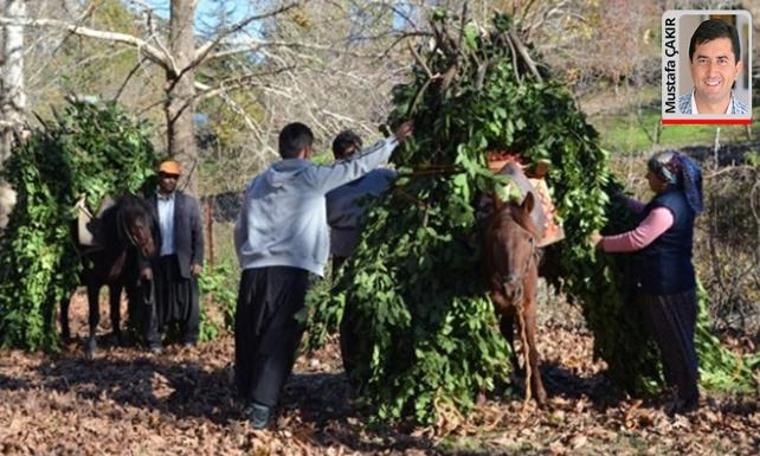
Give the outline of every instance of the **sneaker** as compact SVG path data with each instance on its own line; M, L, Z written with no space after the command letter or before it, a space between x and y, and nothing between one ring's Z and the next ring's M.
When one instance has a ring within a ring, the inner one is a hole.
M253 429L260 430L268 427L271 416L271 407L257 403L253 403L244 409L244 414L249 421Z

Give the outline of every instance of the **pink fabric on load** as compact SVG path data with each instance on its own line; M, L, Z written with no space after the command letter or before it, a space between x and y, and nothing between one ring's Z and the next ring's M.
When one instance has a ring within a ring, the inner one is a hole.
M674 219L672 213L667 209L663 207L659 207L652 210L646 218L633 230L613 236L603 236L601 243L602 250L606 252L632 252L645 248L666 231L673 225Z

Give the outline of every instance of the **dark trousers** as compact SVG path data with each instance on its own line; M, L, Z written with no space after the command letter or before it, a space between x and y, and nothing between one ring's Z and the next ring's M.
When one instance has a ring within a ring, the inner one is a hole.
M348 257L337 256L333 256L332 259L332 270L333 278L337 273L337 272L342 266L346 261Z
M661 354L666 382L671 386L677 388L678 398L688 403L695 403L699 396L697 384L698 378L698 362L694 342L694 338L697 310L697 298L695 289L686 292L668 295L639 295L638 300L643 309L648 327L656 342Z
M260 268L246 269L242 274L235 316L235 371L238 393L244 400L256 402L272 407L276 405L281 391L292 369L297 349L304 331L304 325L296 320L295 316L304 306L306 293L309 286L309 272L298 268L277 266Z
M196 343L198 338L200 318L199 305L199 290L196 278L185 278L181 276L177 256L173 255L168 255L159 258L153 265L152 306L147 309L146 340L149 346L160 345L162 335L167 331L167 326L175 322L179 324L182 341L186 343Z

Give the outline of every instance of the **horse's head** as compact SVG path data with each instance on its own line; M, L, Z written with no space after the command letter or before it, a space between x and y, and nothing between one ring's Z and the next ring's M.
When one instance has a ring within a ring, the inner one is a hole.
M510 202L503 202L495 195L492 201L493 211L488 220L485 236L485 253L492 278L498 277L501 292L508 301L515 302L521 301L523 297L525 280L535 276L536 266L537 240L537 230L530 214L536 201L529 191L521 204Z
M130 195L121 198L118 216L120 228L132 246L136 248L145 258L153 258L157 253L157 246L152 232L154 224L150 210L146 202L138 198Z

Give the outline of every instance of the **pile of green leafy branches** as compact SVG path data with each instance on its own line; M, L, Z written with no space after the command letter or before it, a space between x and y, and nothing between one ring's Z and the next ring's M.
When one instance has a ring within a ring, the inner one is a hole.
M201 342L213 340L223 331L232 332L234 328L234 317L237 298L237 282L239 274L230 259L225 259L213 265L207 264L198 280L201 297L201 307L200 311L201 317L199 338Z
M114 104L102 105L72 101L54 120L45 123L22 145L15 149L5 168L5 179L18 191L18 201L8 227L0 241L0 342L4 345L31 349L56 347L58 340L54 319L57 305L73 291L77 284L81 264L75 247L72 227L77 215L74 206L82 195L89 209L94 212L105 195L117 196L125 192L137 192L151 175L157 158L149 139L149 125L137 121Z
M402 176L391 190L371 206L357 251L338 275L332 292L309 298L312 345L341 318L345 308L351 308L352 326L361 339L351 347L359 361L349 374L360 383L362 394L382 421L407 417L428 424L443 414L472 407L476 392L490 390L508 374L507 349L497 328L480 268L478 228L474 208L479 193L493 191L498 181L486 167L486 151L516 151L527 165L542 158L553 164L547 178L567 238L547 250L546 257L571 300L579 303L595 339L595 355L606 360L612 380L627 391L640 392L657 387L660 378L657 355L630 300L630 258L597 254L587 241L591 232L604 228L606 233L619 232L631 226L623 204L606 196L621 189L609 174L607 152L599 147L597 133L585 120L567 89L551 80L513 27L509 16L497 14L488 32L473 23L439 14L431 21L432 45L411 50L416 60L412 81L393 90L395 108L389 118L390 125L412 117L416 134L392 157ZM714 340L706 348L715 353L724 350Z

